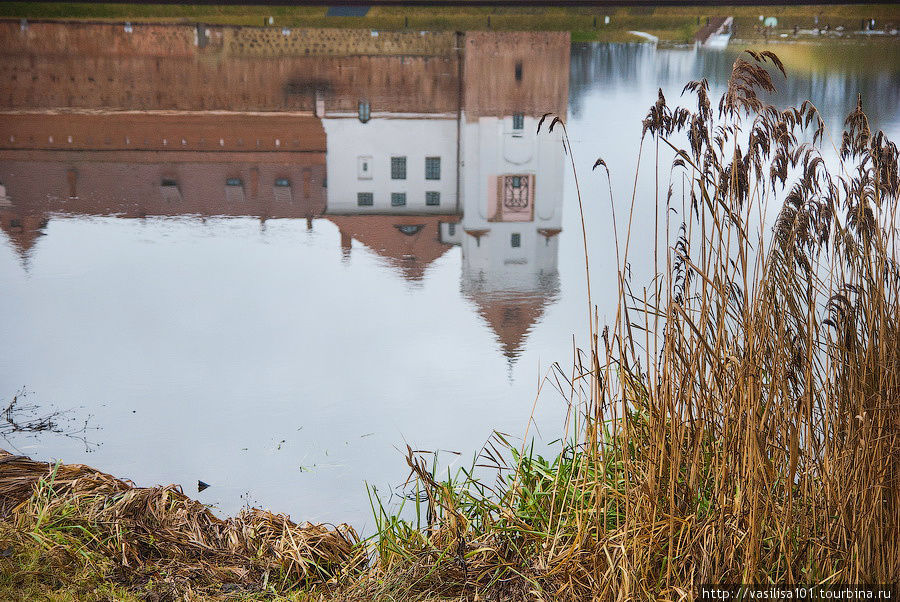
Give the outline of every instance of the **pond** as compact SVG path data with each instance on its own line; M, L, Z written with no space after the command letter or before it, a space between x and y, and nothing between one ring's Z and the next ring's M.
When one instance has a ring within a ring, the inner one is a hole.
M708 78L714 100L722 92L740 46L721 51L658 48L648 44L571 44L563 33L387 33L143 26L31 24L28 30L4 23L0 76L0 316L0 399L5 407L16 395L39 412L64 411L61 433L12 433L0 445L36 458L87 463L141 485L182 483L187 493L230 514L249 503L311 521L348 522L367 532L372 526L366 483L388 496L401 489L407 475L405 449L438 450L444 467L466 466L495 429L520 437L527 431L547 444L560 434L567 409L565 397L544 381L555 361L568 374L576 345L586 343L587 302L578 200L560 129L535 133L542 113L559 114L566 122L584 200L593 294L601 323L609 323L615 300L613 238L605 176L590 169L599 156L609 165L616 207L628 214L644 116L661 88L671 104L694 102L680 92L689 79ZM776 77L778 106L812 100L827 120L826 144L839 143L840 126L860 94L873 128L900 138L900 67L896 42L873 44L771 44L787 65L788 78ZM646 145L632 228L636 281L649 273L656 190L651 146ZM669 186L669 170L661 168L661 190Z

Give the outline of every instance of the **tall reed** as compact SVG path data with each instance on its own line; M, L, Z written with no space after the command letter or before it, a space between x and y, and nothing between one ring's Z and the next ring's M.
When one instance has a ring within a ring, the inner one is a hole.
M736 60L726 91L714 107L706 80L690 82L684 89L692 108L670 106L661 91L643 123L643 137L676 152L669 174L684 192L680 203L671 186L659 210L667 213L660 227L669 243L648 294L634 295L629 265L630 214L625 243L616 242L618 309L614 323L601 329L593 309L590 347L566 381L577 414L556 458L544 459L496 434L470 470L442 481L411 451L408 459L421 503L427 506L426 527L411 531L399 520L383 521L377 566L382 578L361 586L400 597L421 593L516 598L630 600L691 598L700 583L900 582L900 269L898 265L898 150L881 132L873 133L859 104L848 117L839 148L839 164L831 170L823 157L824 120L810 102L781 111L765 102L763 92L774 92L773 72L785 70L775 54L750 52ZM497 469L496 483L475 475L477 465ZM671 207L683 221L670 226Z

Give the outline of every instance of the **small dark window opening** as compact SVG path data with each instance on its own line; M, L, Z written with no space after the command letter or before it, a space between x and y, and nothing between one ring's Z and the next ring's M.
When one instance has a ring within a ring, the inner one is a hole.
M515 77L516 81L521 82L522 78L523 66L521 61L517 61L515 65Z
M242 180L239 178L229 178L227 179L226 180L226 185L229 186L242 186Z
M396 226L401 233L405 235L410 236L414 235L421 231L424 225L399 225Z
M511 234L511 247L516 248L520 247L521 245L521 238L519 233L515 233Z
M524 130L524 114L513 114L513 130Z
M162 179L161 184L161 186L168 187L177 187L177 181L172 179Z
M367 193L361 192L357 194L358 206L373 206L373 193Z
M514 176L512 179L512 187L515 188L520 188L521 186L521 177L519 176Z
M279 178L275 180L275 186L280 187L290 187L290 181L286 178Z

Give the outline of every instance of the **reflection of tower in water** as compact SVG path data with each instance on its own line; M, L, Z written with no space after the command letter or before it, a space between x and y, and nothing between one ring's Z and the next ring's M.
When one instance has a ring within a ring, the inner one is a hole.
M497 335L505 356L511 361L518 356L526 336L558 291L558 236L560 232L564 164L559 132L536 134L538 119L547 112L564 118L568 98L569 36L564 33L508 33L476 32L463 35L459 62L444 64L443 82L457 78L457 111L449 112L447 106L423 107L416 113L392 112L367 100L379 91L360 90L359 112L329 112L326 104L323 122L327 134L328 218L340 228L342 253L348 258L354 238L400 271L407 281L421 281L428 265L454 245L462 246L461 290Z
M511 363L520 353L526 336L558 293L558 243L561 230L564 159L559 128L550 134L546 125L539 135L536 130L541 114L551 113L564 119L568 94L569 36L554 34L532 34L524 33L497 35L477 33L467 39L466 52L465 116L462 128L463 198L463 228L457 239L462 247L462 291L473 303L498 336L504 354Z

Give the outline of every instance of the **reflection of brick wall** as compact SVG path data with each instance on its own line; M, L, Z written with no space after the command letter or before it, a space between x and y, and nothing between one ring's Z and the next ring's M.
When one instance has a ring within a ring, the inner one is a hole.
M381 31L375 37L370 30L348 29L292 29L285 35L280 28L237 28L224 29L224 45L229 55L238 56L303 56L308 55L331 56L378 55L430 56L449 55L454 52L455 34L448 32L415 32Z
M451 37L385 34L373 39L368 30L297 30L283 37L278 29L210 29L205 49L195 45L195 26L134 26L134 33L127 35L121 25L32 24L22 33L17 23L0 22L0 108L74 108L263 111L313 111L317 89L324 97L326 111L355 111L360 98L368 99L374 111L417 112L455 112L458 104L458 64ZM360 56L335 56L358 48ZM392 51L403 56L378 56Z
M158 151L223 152L227 151L252 152L284 151L325 153L327 147L324 128L320 119L310 116L275 114L245 115L241 114L116 112L104 114L90 113L29 113L0 113L0 149L39 150Z
M229 56L341 56L374 55L439 56L452 54L455 46L455 34L451 32L432 32L382 31L375 35L368 29L305 28L284 30L280 28L235 27L134 23L129 34L122 23L34 22L22 31L19 20L0 21L0 54L77 54L83 56L194 56L198 54L225 54Z
M155 215L225 215L301 218L323 214L326 198L324 157L320 155L243 156L236 153L220 158L211 153L195 154L190 161L168 162L165 153L148 154L143 161L123 161L117 156L96 157L94 153L68 152L65 157L51 156L11 160L0 156L0 179L6 186L13 207L4 210L9 214L33 215L53 213L100 215L116 214L131 217ZM225 182L231 177L241 181L241 199L228 201ZM176 186L179 198L174 201L161 184L165 182ZM286 179L289 186L275 186L278 179Z
M568 32L467 32L465 38L464 79L464 105L469 119L485 116L507 116L518 113L534 116L549 112L565 115L568 99L570 37Z
M279 114L240 115L236 114L119 112L115 113L0 114L0 177L14 210L25 213L62 212L97 214L119 213L131 216L196 214L211 215L255 215L277 217L302 217L321 214L326 206L325 132L320 118ZM240 202L228 201L225 182L232 177L243 182ZM173 189L162 185L164 179L176 183L178 202L172 203ZM278 179L286 180L287 186L275 186Z
M40 57L14 56L0 58L0 108L98 108L148 110L157 109L254 111L313 111L316 89L323 90L327 111L355 111L360 98L368 98L374 111L419 112L455 112L458 103L456 59L439 57L392 57L249 59L228 59L219 64L181 57Z
M30 23L23 32L18 21L0 21L0 53L7 55L68 55L91 56L192 56L196 53L195 40L196 26L178 25L135 25L132 33L126 33L122 24L58 23Z

